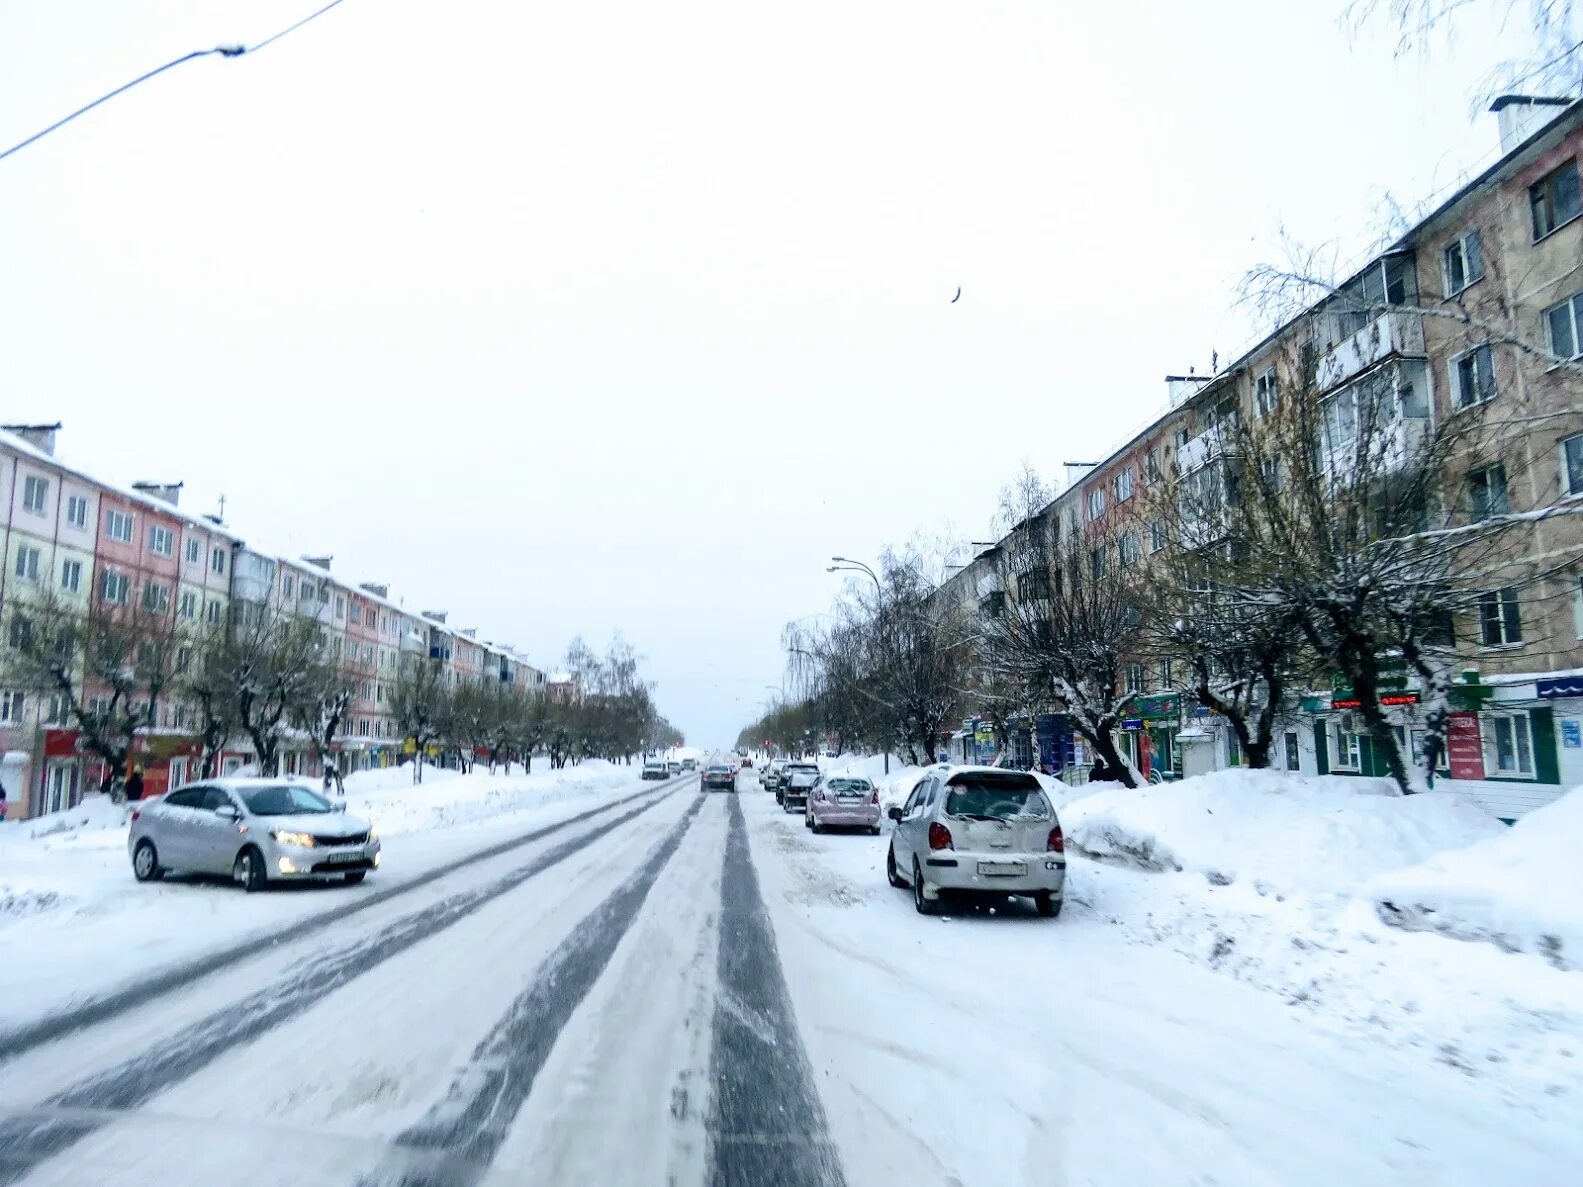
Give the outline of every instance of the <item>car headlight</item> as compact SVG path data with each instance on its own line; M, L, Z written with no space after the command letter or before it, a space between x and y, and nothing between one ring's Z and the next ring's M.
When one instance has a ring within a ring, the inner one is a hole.
M287 830L272 830L271 834L275 840L283 844L301 847L314 847L315 843L314 838L311 834Z
M379 839L377 829L371 827L368 834L367 843L377 843Z

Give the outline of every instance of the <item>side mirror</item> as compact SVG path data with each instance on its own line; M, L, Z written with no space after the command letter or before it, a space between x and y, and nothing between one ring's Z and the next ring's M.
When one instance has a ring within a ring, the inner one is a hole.
M886 815L893 821L900 821L903 817L903 808L899 805L893 805L888 808Z
M227 804L217 807L214 811L215 815L220 818L232 821L240 820L240 813L234 806Z

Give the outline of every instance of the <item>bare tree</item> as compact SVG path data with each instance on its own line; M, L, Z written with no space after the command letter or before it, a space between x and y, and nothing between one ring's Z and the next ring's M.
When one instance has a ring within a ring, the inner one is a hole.
M227 623L205 623L178 645L173 693L195 710L196 735L200 746L200 774L204 779L218 776L220 755L238 731L236 684L238 657Z
M368 674L366 670L348 659L321 653L313 658L303 676L297 701L289 708L292 725L306 736L316 759L327 772L334 761L334 746L342 731L347 714L362 681ZM341 787L341 773L338 766L335 772L337 787Z
M413 783L421 783L423 766L428 749L442 740L447 718L450 689L446 679L447 671L440 663L423 656L403 656L394 679L389 685L392 714L405 739L415 747Z
M271 603L240 605L233 628L235 710L237 724L252 742L260 775L279 774L281 748L292 728L292 713L307 697L313 673L323 654L325 632L312 618L301 617Z

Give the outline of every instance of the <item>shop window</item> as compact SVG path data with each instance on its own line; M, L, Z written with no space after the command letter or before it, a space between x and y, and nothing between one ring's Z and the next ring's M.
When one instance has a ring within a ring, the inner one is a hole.
M1285 766L1288 771L1298 771L1300 767L1300 757L1299 734L1294 731L1285 731L1283 739Z
M1490 715L1490 742L1494 757L1494 769L1501 775L1531 779L1535 775L1530 719L1528 712L1513 712Z
M1327 723L1327 737L1330 755L1331 770L1356 772L1361 769L1361 745L1360 736L1350 728L1351 722L1349 718L1332 718Z

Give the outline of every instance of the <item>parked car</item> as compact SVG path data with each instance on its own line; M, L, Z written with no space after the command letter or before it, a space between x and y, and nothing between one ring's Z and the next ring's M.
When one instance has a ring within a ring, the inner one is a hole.
M760 783L764 790L773 792L777 791L782 778L783 770L783 763L778 760L769 763L760 773L759 777Z
M669 776L668 765L663 760L647 760L644 765L641 776L643 780L666 780Z
M817 764L809 762L786 762L781 766L780 777L776 787L777 801L785 808L785 793L793 775L798 773L811 774L816 780L820 772ZM804 785L804 789L811 785L811 781Z
M736 774L728 764L720 763L712 763L705 769L702 778L702 790L706 791L721 789L733 792L737 792L737 779Z
M789 768L778 795L782 808L787 811L805 810L812 788L821 780L817 768L806 766L795 766Z
M694 758L686 758L681 761L681 768L683 772L690 772L697 769L697 760Z
M679 775L682 771L682 763L678 760L671 760L666 763L668 776L672 776Z
M881 812L878 789L866 778L843 774L834 774L825 777L815 784L807 801L805 824L815 832L821 832L827 827L863 827L878 836L880 829Z
M168 872L227 873L250 892L265 889L271 881L339 877L355 885L380 864L381 843L368 821L348 814L304 782L287 779L222 778L184 786L134 808L127 841L135 878L144 882L157 880Z
M889 814L896 823L887 852L887 876L892 886L912 888L915 909L923 915L937 912L942 894L1031 897L1040 915L1056 917L1063 906L1066 865L1063 834L1054 808L1033 774L974 766L933 768L918 782L904 805L891 807Z

